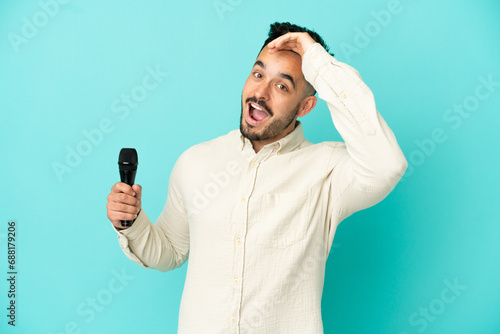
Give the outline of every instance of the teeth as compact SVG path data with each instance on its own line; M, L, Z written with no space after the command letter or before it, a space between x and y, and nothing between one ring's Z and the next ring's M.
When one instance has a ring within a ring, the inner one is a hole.
M263 111L263 109L257 105L253 103L250 104L256 109Z

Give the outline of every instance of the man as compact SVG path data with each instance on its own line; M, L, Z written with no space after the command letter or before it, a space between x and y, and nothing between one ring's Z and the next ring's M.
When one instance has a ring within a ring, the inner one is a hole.
M356 70L332 57L320 36L307 29L286 23L271 24L270 33L243 88L240 128L213 140L193 146L181 155L171 173L166 204L156 223L152 224L141 207L141 186L116 183L108 197L108 217L117 230L120 246L130 259L144 267L167 271L180 267L190 256L179 316L179 333L323 333L321 303L325 265L338 224L353 213L376 204L392 190L406 170L407 163L392 132L376 109L373 95ZM326 142L314 145L304 139L302 125L297 119L309 113L316 104L315 92L327 102L333 122L346 143ZM122 228L119 220L135 220L131 227Z

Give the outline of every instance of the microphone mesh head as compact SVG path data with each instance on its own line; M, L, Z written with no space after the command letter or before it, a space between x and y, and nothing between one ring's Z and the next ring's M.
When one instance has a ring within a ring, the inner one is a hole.
M137 166L138 164L138 158L136 150L133 148L122 148L119 155L119 159L118 163L121 164L133 165Z

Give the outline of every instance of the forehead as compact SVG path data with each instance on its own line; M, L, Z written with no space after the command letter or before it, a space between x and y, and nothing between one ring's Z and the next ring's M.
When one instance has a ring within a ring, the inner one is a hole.
M285 73L298 77L302 76L302 60L300 55L292 51L286 50L282 50L275 52L271 54L268 51L267 45L260 53L255 61L260 61L266 66L266 70Z

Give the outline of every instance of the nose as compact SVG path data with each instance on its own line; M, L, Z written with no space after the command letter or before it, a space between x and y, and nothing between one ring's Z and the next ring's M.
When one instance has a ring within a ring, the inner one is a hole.
M269 84L265 82L260 82L255 89L254 94L255 97L260 100L268 100L269 98Z

